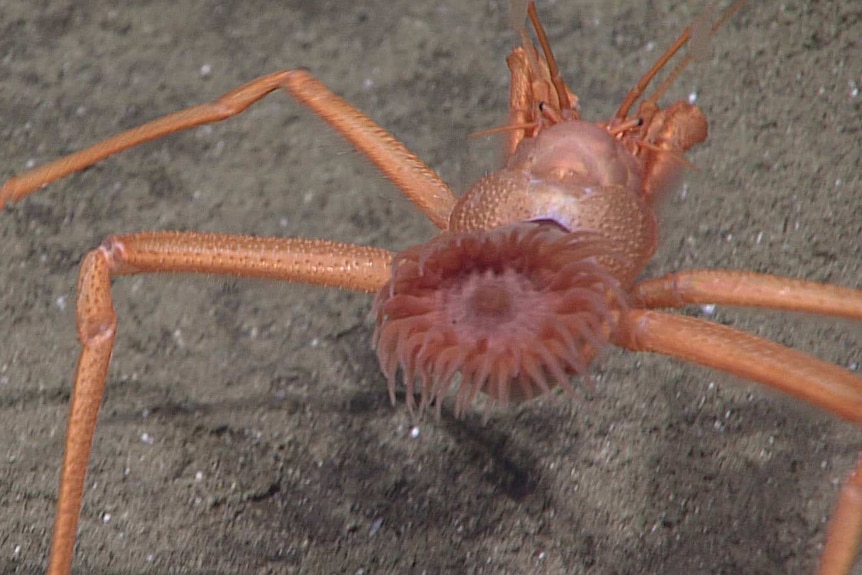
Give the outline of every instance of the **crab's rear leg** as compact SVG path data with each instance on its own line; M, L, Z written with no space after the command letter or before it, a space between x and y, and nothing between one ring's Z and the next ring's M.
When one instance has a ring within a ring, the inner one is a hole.
M306 70L287 70L260 77L226 94L214 101L189 108L155 120L112 137L87 148L12 178L0 187L0 210L7 201L17 201L53 181L83 169L128 148L183 130L224 120L239 114L272 92L281 89L285 90L331 125L364 154L410 199L441 229L447 226L449 214L456 201L455 196L439 176L389 133L344 100L331 92Z
M861 456L858 465L842 487L826 536L826 541L822 555L818 575L841 575L850 573L862 545L862 458Z
M769 341L722 326L691 318L674 316L652 311L638 310L628 315L616 343L629 349L661 353L715 368L774 387L825 409L857 424L862 423L862 378L845 369ZM678 273L640 283L631 291L635 305L646 308L665 307L678 308L686 305L712 303L813 313L862 320L862 291L853 289L762 274L724 270L706 270ZM862 458L857 467L843 486L827 534L818 575L849 575L862 545Z
M655 352L717 369L770 386L825 409L856 424L862 424L862 378L842 368L773 342L724 326L691 317L684 317L647 310L634 310L624 317L614 343L629 350ZM862 535L862 467L850 477L843 487L827 536L827 541L821 560L820 575L848 575L858 552Z
M823 408L853 423L862 424L862 379L845 369L773 342L724 326L694 318L677 316L649 310L633 310L624 317L613 343L630 350L654 352L704 365L764 384ZM862 536L862 461L860 466L844 485L827 536L827 540L821 560L820 575L849 575L859 550Z
M117 320L111 297L111 277L141 273L184 272L267 278L332 286L364 291L377 291L389 279L392 254L382 249L318 240L273 238L180 232L151 232L109 237L102 246L90 252L82 262L78 285L77 321L79 338L83 347L78 361L67 426L66 441L48 575L66 575L70 573L86 473L99 409L103 399L108 368L116 334Z

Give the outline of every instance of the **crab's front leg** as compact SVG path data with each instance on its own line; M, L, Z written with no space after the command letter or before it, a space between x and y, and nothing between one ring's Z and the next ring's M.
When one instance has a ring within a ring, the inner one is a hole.
M239 114L274 91L284 90L327 122L369 159L410 199L421 209L438 228L445 229L456 198L439 176L390 134L364 114L330 91L306 70L284 70L257 78L227 93L213 101L181 110L118 134L79 151L18 175L0 185L0 211L7 202L16 202L51 182L83 169L124 150L187 129L224 120Z
M697 107L684 101L678 101L663 109L653 105L650 100L639 107L636 121L642 125L637 135L624 135L623 140L634 154L640 157L643 170L642 195L647 202L652 204L664 192L673 188L683 169L690 166L684 155L688 150L705 141L708 135L708 122L702 111Z
M79 274L77 314L78 333L82 348L77 367L67 426L66 441L48 575L66 575L70 573L86 475L99 409L103 399L108 368L115 341L117 322L111 295L111 277L141 273L201 273L264 278L331 286L363 291L376 291L389 279L392 254L382 249L318 240L272 238L179 232L152 232L111 237L85 257Z

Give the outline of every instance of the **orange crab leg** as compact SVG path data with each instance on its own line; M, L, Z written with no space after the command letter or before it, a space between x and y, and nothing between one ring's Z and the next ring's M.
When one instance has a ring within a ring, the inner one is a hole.
M843 369L773 343L721 326L687 318L658 314L654 316L636 316L637 327L626 335L630 349L642 349L687 359L765 383L825 408L856 423L862 422L862 379ZM698 270L671 274L640 282L631 291L634 305L647 308L680 308L686 305L707 303L802 312L862 320L862 291L825 284L750 272L725 270ZM862 545L862 458L859 465L843 486L828 530L818 575L843 575L849 573ZM757 377L755 371L765 371L765 376ZM684 351L687 345L699 350Z
M624 315L614 341L617 345L635 351L654 352L704 365L764 384L818 406L854 423L862 424L862 379L845 369L773 342L731 328L694 318L677 316L649 310L635 310ZM827 542L821 558L820 575L848 575L859 550L862 537L862 460L860 465L843 487L827 535Z
M165 116L107 139L92 146L10 179L0 189L0 210L7 201L17 201L48 183L85 168L121 151L166 135L205 124L221 121L239 114L273 91L284 89L330 124L367 157L412 201L441 229L447 228L449 214L456 201L455 196L439 176L389 133L351 105L331 92L306 70L287 70L260 77L224 95L212 102L199 105Z
M116 334L117 318L111 301L111 277L141 273L179 272L217 274L275 279L316 284L370 292L378 290L388 280L393 254L387 250L319 240L272 238L181 232L151 232L109 237L102 246L88 253L81 266L78 285L77 322L79 339L83 347L78 361L67 426L66 441L48 575L66 575L70 573L87 468L99 409L103 399L108 368Z
M634 351L654 352L716 369L763 384L822 408L856 424L862 424L862 378L839 366L823 361L804 353L744 332L703 320L648 310L633 310L623 315L615 342L619 346Z
M858 466L843 485L832 517L829 526L819 568L818 575L826 575L849 574L862 544L862 459L861 457Z
M674 273L658 278L642 281L634 287L631 293L637 306L648 308L680 308L686 305L715 304L803 312L862 320L862 291L838 286L751 272L724 270L699 270Z

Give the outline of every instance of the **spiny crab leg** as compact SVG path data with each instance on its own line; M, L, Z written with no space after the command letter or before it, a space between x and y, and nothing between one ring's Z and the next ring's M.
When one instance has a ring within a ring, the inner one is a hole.
M393 254L387 250L320 240L274 238L183 232L150 232L110 237L100 247L88 253L81 266L78 285L77 322L79 339L83 347L79 358L72 395L66 435L66 443L55 523L49 574L65 574L70 572L87 468L99 409L103 399L108 368L115 340L117 321L111 298L111 277L143 273L186 272L264 278L316 284L370 292L377 291L389 278Z
M285 90L331 125L364 154L412 201L426 214L437 227L445 229L456 198L447 185L414 154L385 130L341 98L332 93L306 70L286 70L262 76L222 96L215 101L191 107L131 129L70 155L10 179L0 189L0 210L7 201L17 201L53 181L75 172L131 147L177 132L197 126L218 122L237 115L267 95L279 89Z

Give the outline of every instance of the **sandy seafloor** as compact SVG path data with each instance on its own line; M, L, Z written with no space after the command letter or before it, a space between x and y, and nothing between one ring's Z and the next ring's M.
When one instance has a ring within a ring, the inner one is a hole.
M497 412L483 425L481 415L422 419L415 439L404 403L392 408L371 347L370 296L333 290L235 279L139 276L114 282L120 329L88 478L76 563L77 573L496 573L812 573L837 490L862 449L861 430L818 410L734 378L660 357L610 351L594 370L601 394L583 403L559 395ZM518 40L508 28L508 1L161 1L1 1L0 6L0 178L155 117L211 98L268 71L304 66L395 134L459 191L498 163L496 141L467 141L466 134L501 123L507 100L506 53ZM276 93L239 118L142 147L52 186L0 215L0 573L39 573L46 560L76 345L73 307L78 262L109 233L175 229L328 238L400 249L431 237L434 229L364 159L291 99ZM862 134L862 10L856 1L815 2L752 2L713 41L713 55L684 76L671 98L696 96L711 124L711 137L690 156L699 169L665 202L661 247L646 276L681 269L724 267L768 272L862 288L862 171L859 166ZM564 71L588 118L606 118L654 58L703 7L700 2L558 1L538 5ZM860 323L797 315L718 309L716 319L851 367L862 363Z

